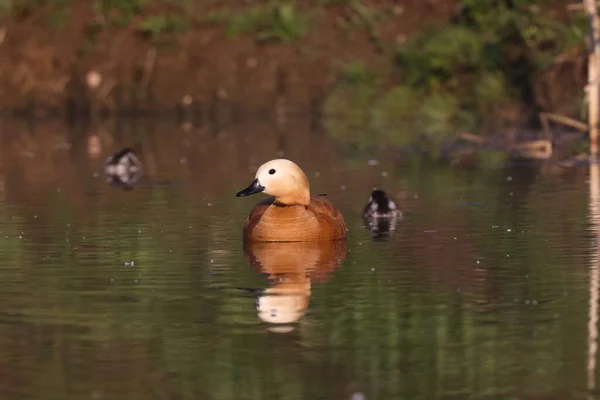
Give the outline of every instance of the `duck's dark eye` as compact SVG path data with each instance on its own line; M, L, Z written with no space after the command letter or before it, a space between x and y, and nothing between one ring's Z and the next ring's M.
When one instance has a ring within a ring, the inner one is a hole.
M274 173L276 172L275 169L270 169L269 172L270 175L276 174Z

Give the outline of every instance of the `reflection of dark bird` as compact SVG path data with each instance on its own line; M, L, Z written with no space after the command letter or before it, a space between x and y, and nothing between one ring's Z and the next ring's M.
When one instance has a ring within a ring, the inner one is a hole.
M130 148L125 148L108 157L105 161L104 166L104 171L108 181L110 184L123 187L127 189L131 189L138 179L141 174L142 166L140 161L133 150Z
M397 221L401 220L403 216L402 213L393 200L382 190L378 189L374 189L372 192L368 202L363 211L363 217L365 221L371 228L374 238L379 238L386 235L391 231L394 231Z

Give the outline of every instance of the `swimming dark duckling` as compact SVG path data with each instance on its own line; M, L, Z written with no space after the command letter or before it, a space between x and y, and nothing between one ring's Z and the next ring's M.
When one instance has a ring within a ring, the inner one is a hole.
M400 210L392 199L388 197L385 191L378 189L374 189L372 192L368 202L363 211L363 216L365 219L382 218L401 218L402 214Z
M104 170L107 180L110 184L123 187L127 189L131 189L138 179L141 174L142 169L142 165L132 148L125 148L109 156L105 161L104 166Z
M363 210L363 217L365 222L369 226L374 240L384 240L395 230L396 224L403 217L402 213L396 204L383 190L375 189L372 193L367 204Z

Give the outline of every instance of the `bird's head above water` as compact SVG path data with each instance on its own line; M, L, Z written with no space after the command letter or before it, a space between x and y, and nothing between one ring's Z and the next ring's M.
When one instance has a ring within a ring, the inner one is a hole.
M268 195L275 197L276 203L287 205L301 205L308 206L310 199L310 192L308 180L305 174L299 166L290 160L284 159L274 159L260 166L256 173L254 181L245 189L237 193L237 197L244 196L248 196L256 193L263 192Z
M369 201L370 208L374 211L382 213L386 213L397 209L396 205L388 196L386 192L380 189L374 189L371 194Z

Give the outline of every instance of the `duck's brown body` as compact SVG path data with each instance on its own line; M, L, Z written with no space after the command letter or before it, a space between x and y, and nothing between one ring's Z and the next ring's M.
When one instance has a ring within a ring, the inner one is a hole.
M311 196L308 206L300 205L283 205L276 202L274 197L270 197L258 203L253 209L247 219L244 228L244 241L249 242L299 242L346 239L346 225L342 215L328 200L321 196Z

